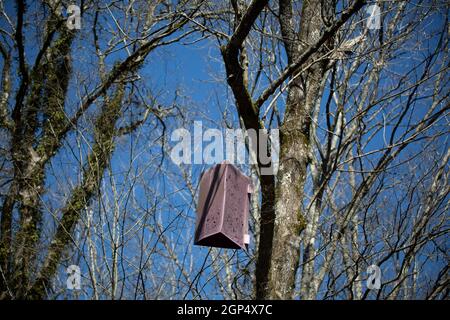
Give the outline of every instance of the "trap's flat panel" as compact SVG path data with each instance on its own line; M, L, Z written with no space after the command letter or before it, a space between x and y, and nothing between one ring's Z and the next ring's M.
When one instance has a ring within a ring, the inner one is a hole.
M222 220L224 208L224 195L225 197L223 178L224 168L221 166L215 166L205 172L202 176L200 183L199 197L197 209L197 219L196 238L196 242L200 240L220 232L222 225Z
M222 163L211 168L204 173L201 178L199 196L197 210L197 220L195 238L195 244L207 246L239 249L240 248L245 248L245 244L248 244L248 224L249 202L248 194L252 192L251 184L251 180L232 165L227 163Z

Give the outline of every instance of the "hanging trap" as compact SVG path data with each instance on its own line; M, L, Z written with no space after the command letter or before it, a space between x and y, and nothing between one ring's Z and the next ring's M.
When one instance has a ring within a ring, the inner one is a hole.
M200 181L200 186L197 209L197 218L194 245L236 249L245 249L249 242L248 226L250 195L253 191L251 179L245 175L238 169L234 165L224 162L213 167L202 173Z

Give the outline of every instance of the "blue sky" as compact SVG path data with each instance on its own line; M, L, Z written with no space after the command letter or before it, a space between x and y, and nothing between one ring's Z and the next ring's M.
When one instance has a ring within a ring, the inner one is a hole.
M216 42L207 40L194 45L179 43L156 50L149 55L144 67L140 71L147 93L157 96L158 103L165 107L175 104L182 108L186 121L182 126L191 131L193 121L202 119L204 127L223 128L222 114L225 109L229 112L228 117L237 129L238 125L233 99L226 83L224 69ZM174 250L181 258L186 250L192 251L194 270L199 271L204 265L206 268L199 280L199 287L203 286L203 298L221 298L214 282L208 281L211 271L210 260L204 259L211 254L208 248L193 246L193 237L195 217L195 199L191 198L186 188L186 182L178 176L174 177L158 171L157 166L153 165L143 175L147 185L133 185L134 199L144 208L156 206L157 216L167 228L168 237L174 241ZM157 139L163 129L152 119L144 126L140 136L131 135L119 140L111 165L115 181L123 191L132 186L128 178L153 161L154 157L161 157L161 144ZM71 189L65 180L75 182L80 178L81 168L77 166L78 156L85 156L89 151L85 143L82 143L82 152L76 155L73 151L83 139L81 134L74 133L67 138L65 148L52 162L46 184L54 193L45 195L45 202L50 206L56 208L61 205L62 196ZM74 70L83 74L95 77L96 73L89 64L83 62L92 59L93 50L91 46L92 34L83 30L73 46ZM414 58L424 58L422 53L410 51L409 47L404 47L396 62L388 70L402 74L418 61ZM418 100L405 121L412 119L417 121L425 114L430 103L429 99ZM29 25L26 30L28 62L32 62L36 53L36 43L32 41L34 35L32 31L35 26ZM200 173L208 166L202 165L194 165L189 171L192 185L197 186ZM383 134L389 136L391 128L387 127L385 131L378 134L367 147L367 151L384 144ZM66 107L75 107L78 102L77 84L73 81ZM160 241L148 228L145 232L145 239L159 250L165 250ZM443 15L431 17L425 23L430 31L442 25ZM238 259L233 260L233 264L237 262L244 263L248 262L247 254L242 251L234 252L228 251L229 256L238 255ZM166 155L163 169L176 175L179 171ZM97 108L93 104L82 123L87 127ZM112 195L109 173L105 173L104 193ZM127 202L125 195L120 208L123 212L132 212L131 202ZM180 126L180 122L172 119L168 121L168 133ZM169 271L158 265L160 256L155 255L154 268L162 274ZM129 172L124 164L128 163L135 155L139 155ZM405 155L416 152L420 145L415 145L403 151ZM445 150L449 147L447 138L442 136L440 149ZM380 83L383 87L392 84L388 74ZM111 58L118 59L127 56L122 50ZM404 102L403 97L390 102L392 106ZM8 2L7 10L14 17L14 7ZM431 49L437 42L436 37L427 43ZM323 95L323 104L329 93L329 88L326 88ZM100 213L98 202L94 201L92 207ZM283 99L279 98L278 105L283 113ZM128 248L126 254L133 255L135 252ZM183 298L187 292L179 292L178 296ZM380 155L375 155L367 159L376 160ZM436 272L437 268L430 268L430 273ZM50 223L44 227L50 228L55 225ZM86 273L86 265L83 263L83 272ZM185 298L193 298L190 292ZM157 194L152 194L149 189L153 189ZM93 87L93 81L86 81ZM129 227L131 222L127 221L125 225ZM283 51L280 58L285 59ZM183 261L187 266L191 262ZM46 217L51 220L49 212ZM107 247L106 254L111 253ZM390 177L394 180L394 172ZM324 123L323 116L320 123ZM65 268L61 268L62 275ZM268 81L263 79L263 84Z

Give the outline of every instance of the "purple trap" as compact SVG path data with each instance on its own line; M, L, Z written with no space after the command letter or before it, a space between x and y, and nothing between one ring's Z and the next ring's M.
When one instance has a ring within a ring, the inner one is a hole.
M249 203L249 194L253 193L251 179L231 164L225 163L221 163L209 169L203 173L200 182L200 187L197 210L197 219L194 243L196 245L215 247L238 249L245 249L245 245L249 244L248 225Z

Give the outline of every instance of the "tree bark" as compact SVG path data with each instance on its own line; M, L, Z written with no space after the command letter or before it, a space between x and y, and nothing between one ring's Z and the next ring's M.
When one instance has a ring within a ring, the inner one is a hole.
M285 118L280 130L280 164L276 189L274 239L272 254L272 265L270 271L270 286L269 297L273 299L293 299L295 292L295 280L299 264L300 252L300 235L308 223L302 211L302 202L304 198L304 189L310 157L310 126L313 108L317 100L321 95L321 86L322 80L326 73L327 60L323 59L313 64L303 75L294 74L295 79L291 83L288 89ZM319 41L323 23L321 14L323 1L305 1L302 8L300 30L297 36L292 21L292 3L288 0L280 0L280 23L289 63L293 63L309 45ZM323 48L312 55L308 62L318 60L324 52ZM299 39L295 42L291 39ZM331 43L330 39L326 40Z

